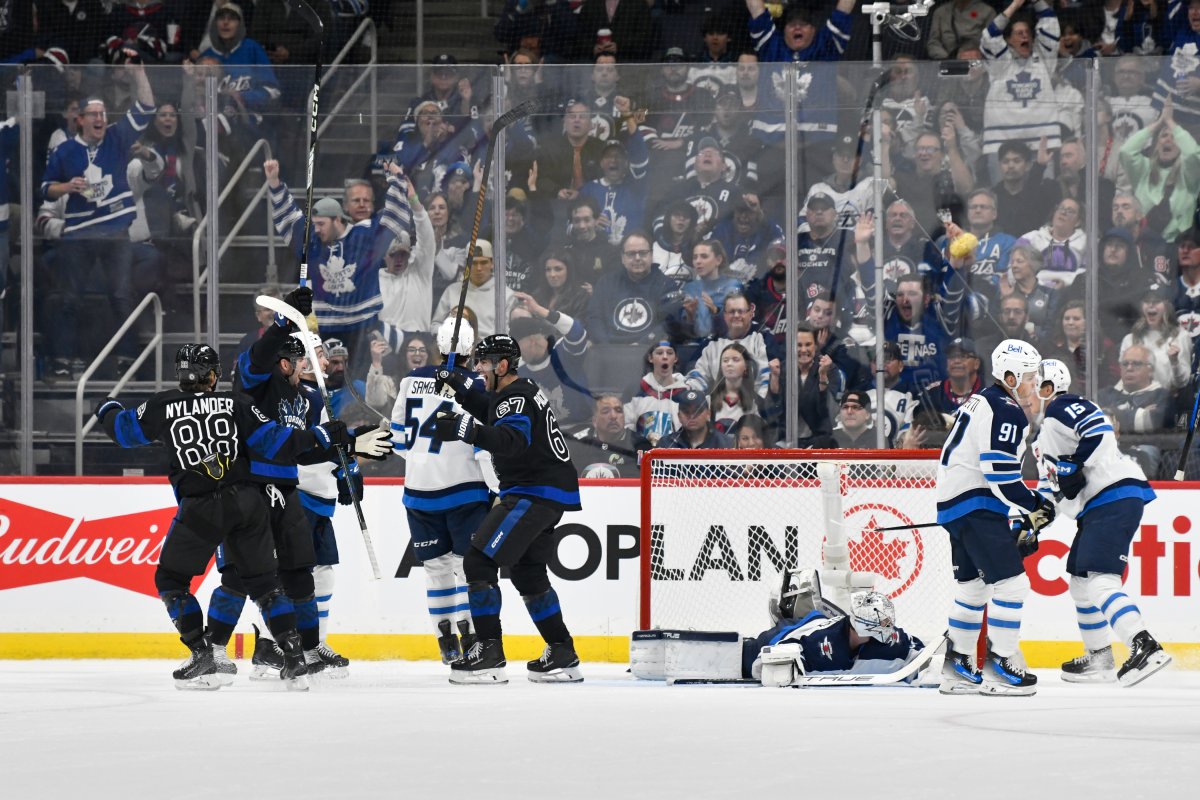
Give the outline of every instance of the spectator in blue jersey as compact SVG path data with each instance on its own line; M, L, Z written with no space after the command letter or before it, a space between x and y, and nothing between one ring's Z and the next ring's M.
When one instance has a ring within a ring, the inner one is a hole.
M732 217L719 222L712 233L712 238L723 245L730 258L730 272L745 284L757 278L764 260L767 247L772 242L783 238L783 232L779 225L767 219L758 196L754 194L742 194L734 200Z
M690 389L677 395L679 426L676 430L659 440L658 447L669 449L729 449L733 447L733 439L713 426L708 398L700 392Z
M943 380L945 376L945 344L950 337L943 321L942 299L933 295L927 286L927 279L919 275L907 275L898 280L894 299L888 298L885 320L885 339L899 343L905 362L903 378L919 387Z
M92 96L80 105L78 134L51 152L41 187L43 199L55 202L66 195L65 223L54 261L55 324L47 330L47 349L52 362L50 376L55 380L71 378L69 359L76 355L81 293L91 278L98 276L110 297L116 324L120 326L133 310L132 283L132 247L128 233L137 208L127 178L131 147L150 123L155 99L142 64L129 60L124 68L133 80L137 100L124 117L110 129L104 100ZM131 331L121 338L117 348L117 371L124 374L136 356L136 338Z
M579 199L593 199L600 211L597 224L600 233L612 244L619 244L626 234L641 227L646 214L647 191L645 166L649 158L645 143L639 132L630 138L628 146L617 140L611 140L602 148L600 162L601 173L600 178L586 182L579 191Z
M477 150L486 144L486 137L477 123L468 120L457 133L435 101L424 101L415 108L412 122L401 126L390 154L397 161L417 187L419 195L425 196L435 189L446 189L453 216L461 223L464 215L469 225L474 211L474 204L453 202L469 194L472 186L472 174L471 163ZM455 196L451 194L449 184L456 176L465 180L465 189Z
M699 142L706 138L712 138L720 147L724 163L724 176L732 182L745 187L757 186L759 178L759 159L764 148L762 140L751 132L751 115L744 113L737 92L728 88L718 95L711 123L695 132L687 145L687 157L685 163L685 177L690 178L695 176L694 162L697 155Z
M1167 100L1172 100L1180 123L1192 129L1200 122L1200 0L1168 0L1163 40L1166 44L1165 53L1172 57L1162 59L1161 71L1154 90L1154 104L1156 108L1163 108Z
M798 407L798 430L794 432L798 448L821 448L833 446L831 405L834 396L830 390L831 384L837 376L838 369L828 354L819 355L814 331L804 324L798 327L796 343L797 371L792 379L782 372L778 361L772 361L769 383L767 423L779 433L779 438L785 438L786 406L789 379L797 382Z
M244 16L241 7L235 3L228 2L216 11L209 29L210 47L200 55L217 59L224 69L220 90L227 118L243 120L249 129L256 132L261 128L266 113L273 109L280 95L278 84L270 58L259 43L246 37Z
M451 133L459 132L474 118L478 116L478 105L473 96L473 88L470 80L460 75L457 57L443 52L432 60L429 72L429 81L430 87L425 93L411 101L405 114L406 124L415 117L419 108L426 102L433 102L445 117ZM401 125L401 133L405 131L405 126Z
M719 313L724 306L725 298L733 292L741 293L744 287L740 280L728 273L728 256L718 240L699 241L693 248L691 265L696 278L684 285L683 316L684 329L689 336L695 338L706 338L715 333L719 335L724 332L724 322Z
M411 212L403 200L406 190L398 164L390 163L385 208L377 221L369 219L351 226L340 202L328 197L317 201L311 211L311 236L308 242L302 241L305 228L305 215L280 177L279 162L272 159L264 162L263 167L269 190L275 229L301 260L307 262L314 293L313 306L322 334L335 336L345 342L352 354L354 375L366 370L370 355L367 337L383 305L379 277L379 263L372 254L385 252L378 241L383 238L399 237L411 226Z
M996 223L998 214L996 194L989 189L980 187L966 197L967 230L979 239L974 266L971 271L971 288L983 288L995 283L1001 273L1007 272L1009 254L1017 239L1012 234L998 229Z

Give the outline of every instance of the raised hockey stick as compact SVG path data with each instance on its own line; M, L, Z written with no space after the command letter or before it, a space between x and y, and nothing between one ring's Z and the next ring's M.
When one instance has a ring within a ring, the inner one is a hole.
M1193 443L1196 430L1197 416L1200 411L1200 373L1193 380L1193 389L1196 395L1194 401L1188 424L1188 429L1182 451L1181 451L1174 476L1175 482L1184 480L1186 466Z
M484 157L482 177L477 199L472 229L463 270L461 287L447 359L447 366L452 369L455 365L460 331L469 284L469 279L483 213L496 143L502 130L517 121L537 112L557 107L559 102L555 99L539 99L535 98L519 104L495 119Z
M302 314L282 299L261 295L255 300L259 305L282 315L298 327L299 331L307 331L306 319ZM376 580L381 580L382 576L361 504L352 490L350 495L364 542L373 576ZM313 370L326 412L331 420L336 418L333 411L328 390L313 346L307 337L303 337L307 357L313 366ZM341 447L337 447L338 461L343 473L349 482L349 467L345 451Z
M315 163L319 146L318 125L320 81L323 66L322 59L324 44L324 25L321 19L305 0L286 0L290 6L309 26L318 42L309 112L309 129L310 139L306 172L306 190L305 223L299 285L306 286L308 279L308 250L311 233ZM307 329L307 323L300 328Z
M831 686L883 686L901 683L918 674L927 667L934 657L947 647L948 637L944 634L939 643L932 647L926 646L922 652L897 671L880 674L823 674L819 673L802 675L795 678L791 685L796 687Z

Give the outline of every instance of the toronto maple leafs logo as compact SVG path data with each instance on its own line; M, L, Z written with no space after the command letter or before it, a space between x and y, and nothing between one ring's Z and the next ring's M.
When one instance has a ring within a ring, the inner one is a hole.
M308 407L308 400L303 396L297 396L294 400L290 401L281 398L278 404L278 411L277 420L280 425L302 430L306 428L306 418Z
M1188 42L1177 49L1171 58L1171 69L1177 79L1193 74L1200 66L1200 56L1196 42Z
M1027 108L1029 103L1037 99L1042 89L1042 82L1040 78L1034 78L1028 70L1022 70L1013 78L1005 82L1006 89L1014 102L1020 102L1023 108Z
M813 75L809 72L801 72L797 78L796 99L798 103L803 102L807 97L813 81ZM775 95L781 102L785 100L786 94L786 74L781 70L771 73L772 88Z
M357 267L356 263L347 264L340 253L333 252L325 263L321 263L320 270L323 280L323 287L325 292L335 295L345 294L354 292L356 288L353 279Z

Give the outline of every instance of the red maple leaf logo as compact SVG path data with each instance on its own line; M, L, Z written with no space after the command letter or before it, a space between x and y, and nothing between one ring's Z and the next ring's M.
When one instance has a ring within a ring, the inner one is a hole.
M851 565L855 571L871 572L889 579L898 579L900 575L900 560L905 557L907 550L907 542L897 539L884 543L884 533L877 530L876 518L873 514L858 540L850 539L848 543Z

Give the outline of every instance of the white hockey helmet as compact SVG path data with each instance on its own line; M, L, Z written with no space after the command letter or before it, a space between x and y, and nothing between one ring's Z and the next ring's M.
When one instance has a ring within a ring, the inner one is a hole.
M456 355L468 359L471 355L475 340L475 334L468 320L464 319L461 322L456 350ZM451 343L455 321L455 317L448 317L438 328L436 336L438 349L444 355L449 355L451 350Z
M1039 387L1047 381L1053 385L1054 395L1069 392L1072 380L1068 367L1062 361L1055 359L1045 359L1040 362L1038 369L1038 381Z
M873 638L885 643L889 643L899 638L895 622L895 606L889 597L879 591L858 591L851 595L849 615L851 623L857 633L861 636Z
M1041 357L1038 351L1030 344L1024 341L1016 339L1007 339L1000 342L994 350L991 358L992 376L1003 385L1006 374L1012 373L1020 384L1025 375L1036 372L1041 361Z
M314 352L318 354L324 349L324 343L319 334L307 330L303 331L295 331L290 335L299 341L303 347L306 343L311 345ZM307 348L305 352L307 355Z

